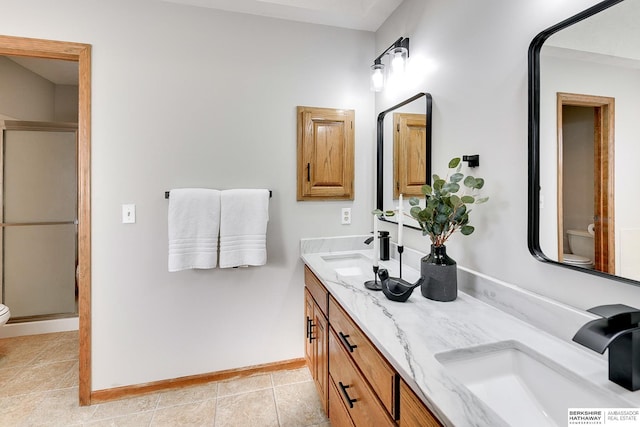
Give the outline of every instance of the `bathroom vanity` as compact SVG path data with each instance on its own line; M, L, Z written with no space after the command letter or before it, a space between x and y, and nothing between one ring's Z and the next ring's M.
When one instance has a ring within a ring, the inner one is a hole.
M441 425L405 383L401 383L400 376L329 292L308 266L305 266L305 306L306 340L305 355L320 396L323 408L329 415L335 426L356 425L392 426L398 420L402 426L437 426ZM400 411L401 399L404 403L402 415Z
M371 257L373 251L363 243L367 235L324 239L303 239L300 244L304 266L307 358L325 408L334 426L386 425L415 426L541 426L567 425L568 408L640 408L640 396L608 381L606 358L571 342L571 335L594 316L459 267L459 296L454 302L437 302L426 299L416 290L405 303L390 301L382 293L366 289L362 282L373 279ZM402 278L411 282L416 281L421 253L405 248ZM380 262L395 278L400 273L392 244L392 260ZM492 385L498 376L515 379L496 388Z

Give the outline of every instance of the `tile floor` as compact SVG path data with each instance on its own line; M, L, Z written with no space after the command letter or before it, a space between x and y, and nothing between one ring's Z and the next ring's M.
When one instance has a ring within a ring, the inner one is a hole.
M272 373L190 387L84 407L78 407L78 332L59 333L0 339L0 427L35 426L204 426L219 427L234 426L267 427L271 426L312 427L331 427L321 408L314 384L307 368Z

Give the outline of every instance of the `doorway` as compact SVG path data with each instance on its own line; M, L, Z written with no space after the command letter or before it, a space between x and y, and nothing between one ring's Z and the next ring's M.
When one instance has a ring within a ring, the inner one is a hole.
M0 190L2 205L0 227L0 260L2 303L11 309L10 323L14 323L72 317L77 317L77 286L76 282L77 250L77 125L72 123L61 123L18 121L5 121L0 139L0 170L2 174L2 186Z
M614 98L579 94L557 93L558 176L558 258L562 263L564 254L567 250L567 229L592 230L594 241L594 268L599 271L615 275L615 238L614 195L613 191L614 179Z
M79 401L81 405L89 405L91 401L91 235L90 182L91 124L90 120L91 108L91 46L86 44L5 36L0 36L0 55L54 59L58 59L77 62L79 71L78 88L77 171L77 234L78 267L77 271L79 330Z

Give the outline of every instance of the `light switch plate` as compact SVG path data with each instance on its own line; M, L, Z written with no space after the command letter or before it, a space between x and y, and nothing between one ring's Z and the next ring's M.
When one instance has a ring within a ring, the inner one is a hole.
M135 204L123 204L122 207L122 223L127 224L135 223L136 221Z

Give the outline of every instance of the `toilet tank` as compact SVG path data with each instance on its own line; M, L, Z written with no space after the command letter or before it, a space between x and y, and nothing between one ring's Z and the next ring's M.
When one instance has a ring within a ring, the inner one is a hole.
M594 236L585 230L573 230L569 229L567 232L569 247L573 254L589 258L593 262L595 258L594 249Z

